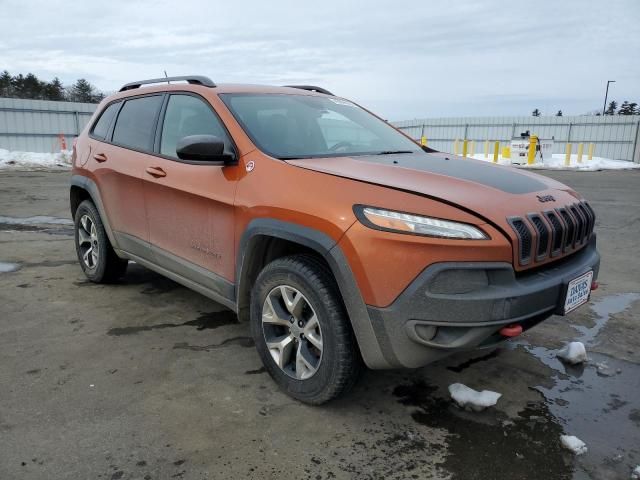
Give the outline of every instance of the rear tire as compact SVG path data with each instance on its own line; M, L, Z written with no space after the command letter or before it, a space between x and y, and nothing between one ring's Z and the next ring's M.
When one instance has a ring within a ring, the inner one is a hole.
M82 269L89 280L96 283L110 283L116 281L125 274L129 260L119 258L113 249L105 230L98 211L94 204L89 200L84 200L77 208L74 220L74 236L77 255Z
M261 359L267 371L282 390L290 396L308 404L319 405L346 393L356 382L363 369L363 362L335 281L329 269L318 259L312 255L300 254L274 260L264 268L258 277L251 293L251 332Z

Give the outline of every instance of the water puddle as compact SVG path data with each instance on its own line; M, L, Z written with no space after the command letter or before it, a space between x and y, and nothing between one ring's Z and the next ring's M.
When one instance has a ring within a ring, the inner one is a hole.
M572 458L560 447L561 426L555 421L546 404L537 401L526 405L513 421L494 408L483 412L467 412L456 407L447 396L437 395L438 387L419 381L396 387L393 393L403 405L416 408L411 415L416 422L431 428L447 430L447 451L443 463L439 465L452 474L452 478L471 479L503 478L507 479L524 478L533 480L570 479L572 474Z
M0 231L42 232L52 234L73 235L72 220L65 218L46 216L16 217L0 216Z
M73 221L67 218L48 216L15 217L4 216L0 216L0 224L13 225L40 225L44 224L53 225L73 225Z
M572 325L577 330L583 335L579 338L574 341L580 341L588 345L593 344L595 339L604 327L611 316L616 314L621 313L629 308L633 302L640 299L640 293L621 293L607 296L599 299L592 303L590 307L597 316L594 327L589 327L578 325Z
M204 313L194 320L189 321L177 324L171 323L167 323L151 325L134 326L115 328L109 330L107 334L113 336L119 336L136 334L143 332L171 328L176 328L186 326L195 326L197 330L214 329L227 325L238 323L237 315L233 312L228 310Z
M575 435L586 443L589 450L577 463L574 479L586 475L592 478L628 478L632 469L640 463L640 414L638 398L640 391L640 365L587 350L589 357L588 364L572 366L565 364L556 358L556 351L518 341L513 348L523 348L556 372L553 388L538 387L534 388L544 395L549 411L562 427L566 434ZM582 342L589 346L594 344L611 316L622 312L629 308L633 302L640 299L640 293L624 293L601 298L590 305L596 316L595 323L592 327L573 325L581 335L573 340Z
M15 263L4 262L0 262L0 273L8 273L16 271L20 269L21 267L19 264Z

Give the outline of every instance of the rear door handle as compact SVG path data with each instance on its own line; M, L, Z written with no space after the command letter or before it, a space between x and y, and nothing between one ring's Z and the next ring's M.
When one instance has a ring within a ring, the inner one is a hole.
M165 177L166 173L162 168L158 167L147 167L146 170L147 173L157 178L160 177Z
M93 157L96 161L101 163L107 161L107 156L103 153L97 153L99 154L95 154Z

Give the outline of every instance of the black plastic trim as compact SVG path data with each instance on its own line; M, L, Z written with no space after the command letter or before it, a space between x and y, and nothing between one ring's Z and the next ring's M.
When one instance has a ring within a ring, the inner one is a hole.
M327 95L334 96L334 94L327 90L321 87L310 85L286 85L283 87L293 88L320 93Z

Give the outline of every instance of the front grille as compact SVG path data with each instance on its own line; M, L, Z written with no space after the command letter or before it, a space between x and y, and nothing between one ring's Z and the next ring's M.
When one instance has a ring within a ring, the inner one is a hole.
M564 222L566 230L565 238L563 247L563 251L567 251L568 249L572 248L575 243L575 236L576 226L572 216L565 208L559 208L557 210Z
M545 259L550 251L550 257L556 257L562 253L566 253L573 249L577 249L587 244L592 235L595 224L595 213L587 202L584 201L539 213L528 213L527 218L519 217L508 217L507 220L516 234L518 245L518 256L519 264L523 266L530 264L533 252L535 252L535 261L539 262Z
M528 217L535 228L538 238L536 250L536 260L539 261L546 257L549 244L549 230L547 226L540 215L532 214Z
M552 244L551 255L552 257L557 256L561 252L563 244L565 230L562 223L558 218L556 214L552 211L547 211L543 213L552 227Z
M508 220L517 235L519 244L519 260L521 265L527 265L531 258L532 236L531 232L523 219L516 217L508 219Z

